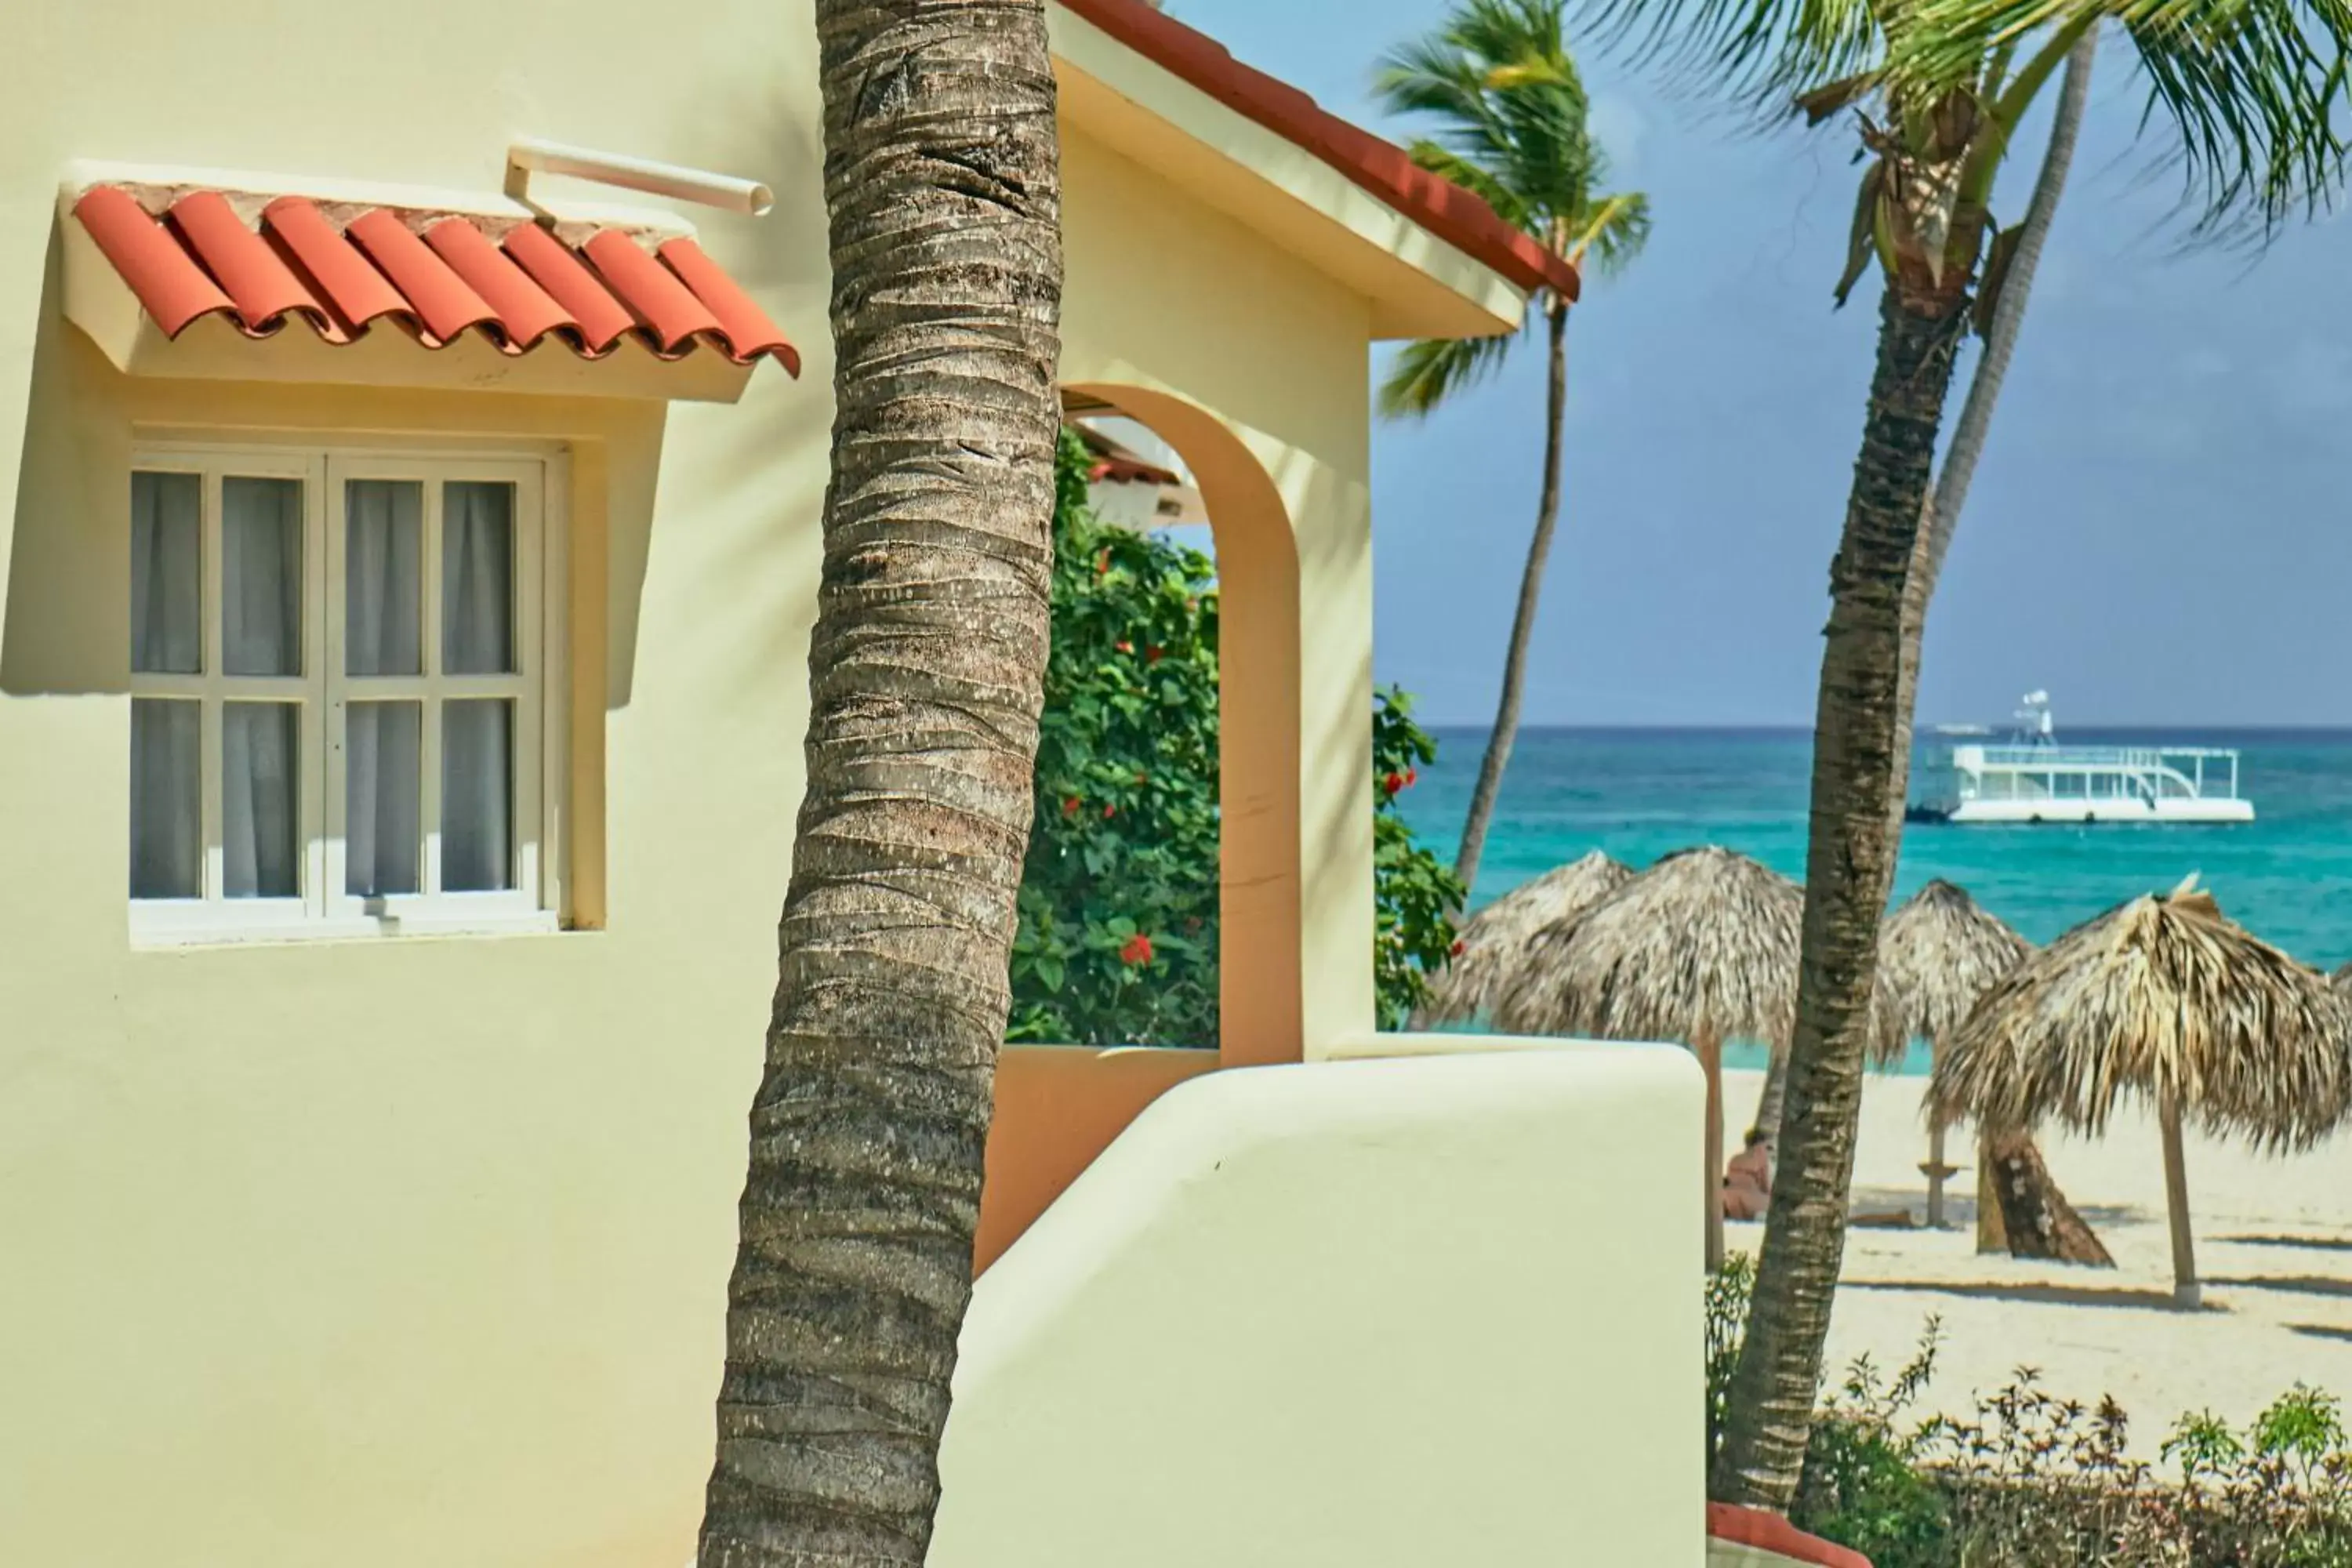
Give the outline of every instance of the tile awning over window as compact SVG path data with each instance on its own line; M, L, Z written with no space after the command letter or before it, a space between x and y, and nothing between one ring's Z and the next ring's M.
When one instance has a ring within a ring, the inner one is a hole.
M211 189L117 184L94 184L71 204L72 214L165 337L174 340L196 321L217 315L250 339L269 338L297 323L328 345L346 345L386 329L404 333L430 351L478 338L508 358L559 353L597 361L633 342L663 362L716 356L746 371L764 356L798 376L800 355L763 310L688 235L592 224L543 225L531 219Z

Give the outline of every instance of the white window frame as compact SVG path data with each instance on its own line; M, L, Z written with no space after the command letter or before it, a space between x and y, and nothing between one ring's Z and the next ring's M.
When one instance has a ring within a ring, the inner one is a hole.
M489 934L560 930L565 914L563 869L568 782L568 455L557 446L454 446L393 440L372 444L153 438L135 445L129 469L199 474L202 484L202 674L130 674L131 695L202 702L203 896L189 900L128 900L131 936L141 945L424 934ZM248 475L303 480L303 676L279 679L222 675L222 479ZM299 700L301 896L296 899L224 898L221 704L261 698ZM349 479L417 480L424 493L422 676L346 677L344 670L344 507ZM351 700L406 700L423 702L420 894L370 899L346 893L346 710ZM441 674L442 488L447 480L507 482L515 485L515 672L499 677ZM499 698L513 702L511 802L515 887L489 892L439 892L440 702L469 697Z

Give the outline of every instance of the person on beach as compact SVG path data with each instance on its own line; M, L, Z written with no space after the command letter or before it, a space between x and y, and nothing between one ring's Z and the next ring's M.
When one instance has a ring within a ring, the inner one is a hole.
M1743 1152L1729 1161L1723 1184L1723 1210L1726 1219L1751 1220L1762 1217L1769 1206L1771 1183L1771 1152L1759 1129L1750 1128L1745 1135Z

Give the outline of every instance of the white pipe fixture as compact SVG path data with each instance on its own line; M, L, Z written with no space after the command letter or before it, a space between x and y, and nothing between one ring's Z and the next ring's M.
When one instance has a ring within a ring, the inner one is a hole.
M763 215L773 206L773 192L765 184L625 155L607 153L533 138L520 138L510 144L508 155L506 187L508 195L524 200L530 174L536 172L569 176L754 216Z

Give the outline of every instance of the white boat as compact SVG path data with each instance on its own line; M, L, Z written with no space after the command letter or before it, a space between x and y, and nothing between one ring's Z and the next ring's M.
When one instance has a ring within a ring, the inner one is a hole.
M1922 779L1923 796L1906 808L1907 821L1970 824L2138 823L2223 824L2253 821L2254 806L2240 794L2240 752L2231 749L2174 746L2116 747L2064 746L2057 742L2047 692L2035 691L2022 700L2017 733L2008 744L1957 743L1932 756Z

